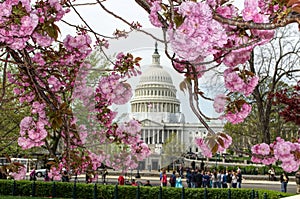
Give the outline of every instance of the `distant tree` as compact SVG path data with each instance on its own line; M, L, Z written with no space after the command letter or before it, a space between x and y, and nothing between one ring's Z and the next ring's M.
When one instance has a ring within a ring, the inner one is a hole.
M174 166L174 161L181 157L183 149L185 149L185 143L181 142L180 138L178 141L177 137L175 133L172 133L168 139L166 140L165 141L162 146L162 154L161 152L162 159L161 157L162 162L160 163L162 163L161 167L165 167L171 164ZM171 168L174 169L176 168Z
M278 111L273 105L274 98L269 95L283 89L281 82L294 81L300 72L300 59L299 55L300 51L300 45L299 32L294 32L288 28L284 28L277 30L276 35L271 42L263 46L257 48L252 52L252 56L248 62L250 71L260 77L259 82L252 94L253 98L253 103L257 108L257 116L259 121L256 126L258 131L257 134L263 135L262 139L261 141L269 144L271 141L270 123L274 118L271 117L274 111Z
M20 122L29 112L29 108L25 107L20 104L19 99L14 96L13 91L16 87L8 82L6 76L5 78L6 72L7 64L0 64L0 70L3 71L2 75L0 78L0 96L1 100L0 107L0 137L1 135L0 144L0 154L4 155L5 154L9 154L13 156L22 155L26 153L18 145L17 140L19 136L19 126Z
M252 106L252 111L243 123L235 124L227 123L223 129L232 136L236 150L243 151L250 149L255 144L261 142L270 143L278 136L289 138L297 132L298 127L290 122L285 122L278 113L284 110L283 104L274 104L275 99L273 93L279 92L283 90L290 90L291 87L285 82L295 82L299 73L300 69L299 70L300 59L298 55L300 51L300 41L297 36L300 33L296 32L291 33L287 28L278 30L274 39L263 47L257 47L252 53L251 58L248 62L247 68L248 66L251 72L260 77L259 82L252 94L248 99ZM290 38L285 36L288 34L296 35Z
M282 116L283 117L285 121L294 123L300 127L300 81L298 81L296 86L292 87L295 89L284 89L275 93L275 99L276 99L274 103L276 105L280 105L280 104L284 105L284 109L279 112L280 116Z

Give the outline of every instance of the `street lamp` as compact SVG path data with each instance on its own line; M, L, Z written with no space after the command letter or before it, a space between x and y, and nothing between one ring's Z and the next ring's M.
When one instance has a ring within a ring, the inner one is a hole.
M220 157L220 154L218 153L216 153L217 158L216 159L216 166L215 166L217 170L217 163Z

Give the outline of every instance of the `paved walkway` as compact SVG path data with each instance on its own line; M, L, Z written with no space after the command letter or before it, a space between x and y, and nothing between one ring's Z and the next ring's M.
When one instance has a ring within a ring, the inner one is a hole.
M249 183L249 184L253 183L272 184L278 184L279 182L280 176L276 176L277 181L270 181L268 175L243 175L243 183ZM153 171L149 171L145 170L144 171L140 171L139 173L142 178L143 179L147 179L151 180L152 179L159 179L160 172L156 171L158 170ZM116 177L120 175L121 173L120 171L108 170L108 173L110 177L116 176ZM130 178L131 175L134 179L137 174L137 170L135 170L131 172L127 172L126 176ZM289 176L289 179L290 183L294 183L295 181L295 177L293 176ZM167 172L167 176L170 176L172 174L171 171L169 172ZM183 181L185 181L185 178L183 178Z
M278 185L280 183L277 181L273 181L261 180L247 179L243 179L243 183L246 184L274 184ZM138 179L138 181L142 181L142 182L147 180L154 181L159 179L159 176L142 176L141 174L141 178ZM108 175L107 178L110 179L118 179L118 175ZM182 179L183 182L187 182L186 181L185 177L184 179ZM130 176L126 176L127 179L130 179ZM135 179L135 177L133 174L132 179ZM79 176L82 177L84 176ZM99 177L100 179L100 176Z

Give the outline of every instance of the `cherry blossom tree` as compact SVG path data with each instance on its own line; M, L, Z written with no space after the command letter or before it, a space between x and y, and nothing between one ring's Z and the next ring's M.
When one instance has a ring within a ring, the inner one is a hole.
M114 121L116 114L111 108L112 104L125 104L132 95L131 86L125 81L131 77L140 74L139 63L141 59L130 54L120 52L112 62L106 76L100 77L96 89L87 85L86 77L92 66L86 59L92 50L92 46L96 45L100 50L109 47L108 37L96 32L77 10L77 6L90 5L95 6L128 25L130 31L135 30L143 32L164 44L166 54L172 62L175 70L187 76L180 88L187 90L190 96L190 103L193 111L208 131L207 139L196 140L200 147L214 153L222 151L230 145L231 137L221 132L214 132L205 121L206 115L199 109L198 102L200 97L206 98L205 93L199 89L199 80L205 73L221 65L225 65L224 75L225 87L230 92L216 96L214 107L227 120L232 123L241 123L251 111L251 106L246 99L254 90L260 78L243 65L250 59L252 50L257 46L267 44L274 36L275 29L293 23L299 23L299 0L291 0L275 1L271 0L247 0L240 11L232 4L222 0L192 1L174 0L165 1L157 0L136 0L137 4L149 14L149 19L154 26L162 29L164 36L163 40L143 30L139 22L129 22L106 8L105 1L97 0L91 3L79 4L75 1L63 0L42 0L34 2L29 0L7 0L0 2L0 34L1 62L12 63L16 68L3 68L2 73L8 81L16 86L14 92L22 105L31 106L30 114L20 121L20 136L17 143L24 149L44 146L55 159L58 148L62 151L61 160L52 165L49 176L58 179L62 168L73 169L77 174L88 168L96 169L102 162L117 169L124 170L136 167L138 162L150 154L149 148L141 139L140 133L141 125L136 119L120 124ZM256 152L263 156L267 155L274 159L284 156L294 164L289 170L294 170L300 163L297 155L300 144L296 142L290 144L278 138L279 145L273 145L274 150L268 150L264 143L263 149L256 147ZM76 100L81 101L90 112L89 120L98 122L94 132L88 132L85 126L78 125L76 116L72 109L72 103ZM70 10L80 17L83 26L76 26L77 35L67 35L63 40L59 41L60 28L57 24L61 22L74 26L63 19ZM86 136L90 133L97 135L100 144L108 143L114 145L115 152L111 155L101 151L96 154L85 148ZM118 38L126 35L128 31L116 30L113 37ZM289 145L291 150L277 150L276 146L282 146ZM169 49L173 51L171 56Z

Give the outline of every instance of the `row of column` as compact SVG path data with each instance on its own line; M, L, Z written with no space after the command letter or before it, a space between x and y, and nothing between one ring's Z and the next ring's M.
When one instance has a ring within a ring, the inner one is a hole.
M153 129L143 129L142 132L142 138L146 144L154 144L163 143L175 133L176 138L175 136L177 142L180 143L184 143L183 132L184 131L176 129L172 130Z
M148 103L144 102L146 103L141 103L131 104L131 111L134 112L165 112L178 113L179 111L179 104L169 103Z
M165 97L163 96L171 97L175 97L176 99L176 93L175 95L172 91L168 90L138 90L135 92L135 96L158 96Z

